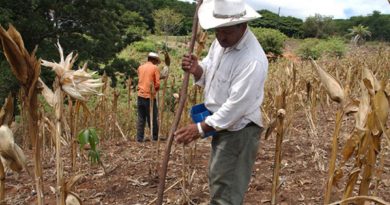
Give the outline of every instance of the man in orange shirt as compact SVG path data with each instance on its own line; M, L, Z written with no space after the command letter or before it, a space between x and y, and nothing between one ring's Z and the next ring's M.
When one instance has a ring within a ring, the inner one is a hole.
M153 85L154 89L153 104L153 125L152 136L153 140L158 140L158 119L157 121L158 114L156 101L154 100L156 92L159 90L160 82L160 73L157 65L161 62L160 61L158 54L151 51L148 55L148 61L140 66L139 65L138 72L138 99L137 103L138 111L137 134L137 142L144 142L144 134L145 122L148 122L149 127L151 127L150 111L151 95L151 86Z

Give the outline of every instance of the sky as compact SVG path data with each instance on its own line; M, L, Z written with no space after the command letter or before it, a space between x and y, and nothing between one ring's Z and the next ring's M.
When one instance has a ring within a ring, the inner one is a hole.
M333 16L334 19L347 19L353 16L366 16L370 14L375 10L379 11L383 14L390 14L390 3L386 0L321 0L323 1L315 0L246 0L246 2L256 10L266 9L277 14L280 8L280 16L291 16L299 18L304 19L310 16L314 16L316 13L327 16ZM193 0L181 0L190 2Z

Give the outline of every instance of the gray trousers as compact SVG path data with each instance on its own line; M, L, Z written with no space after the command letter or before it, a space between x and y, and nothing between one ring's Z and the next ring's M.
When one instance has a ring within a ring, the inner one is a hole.
M212 151L209 164L209 185L211 201L210 202L211 205L239 205L243 203L244 195L248 187L251 175L253 165L255 161L259 145L259 138L262 128L255 126L250 126L237 131L230 132L226 131L218 132L216 136L213 137L212 142Z

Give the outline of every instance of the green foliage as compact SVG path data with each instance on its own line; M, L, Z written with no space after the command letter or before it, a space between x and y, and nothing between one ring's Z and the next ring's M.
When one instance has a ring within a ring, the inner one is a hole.
M388 14L382 14L378 11L374 11L373 13L367 16L355 16L348 19L342 20L341 19L335 20L336 29L336 33L339 35L343 36L348 34L350 29L356 26L362 25L363 26L368 27L372 35L371 36L370 40L385 41L390 41L390 15Z
M279 31L274 29L264 28L253 28L252 30L258 40L266 53L272 53L276 55L281 55L283 52L284 43L287 38L288 37Z
M301 19L289 16L288 17L280 16L270 11L266 10L262 10L258 12L262 15L262 18L252 21L248 24L252 27L259 27L276 29L280 31L286 35L290 37L301 37L302 35L302 31L301 29L303 22Z
M78 136L78 140L80 144L80 149L82 150L86 144L89 144L91 148L89 151L88 156L89 159L92 164L97 164L95 163L101 162L100 157L100 150L97 149L97 145L99 144L99 139L95 128L87 128L85 129L80 131Z
M156 51L156 44L154 42L150 41L141 41L133 43L133 46L137 52L149 52Z
M346 50L346 47L344 42L343 39L337 38L330 38L326 40L322 40L313 38L307 38L309 39L305 39L299 47L297 52L298 54L301 58L306 60L310 58L310 57L314 59L318 59L324 55L330 56L333 57L341 57L345 54Z
M309 38L313 37L318 38L326 38L330 36L334 31L335 27L332 20L334 18L330 16L324 16L319 14L315 14L315 16L311 16L307 18L306 19L302 26L303 32L304 37L309 37Z
M18 91L20 87L17 80L16 79L12 73L7 62L8 61L3 60L2 62L1 60L3 56L1 56L0 59L0 105L3 105L9 93L9 92L13 93L13 96L16 96ZM0 54L1 55L3 55L1 51Z
M168 35L176 34L176 32L182 22L184 18L183 14L177 13L173 10L169 8L164 8L162 9L158 9L153 12L153 16L155 24L155 31L157 34L161 34Z
M137 68L138 68L140 64L136 61L132 59L127 60L118 58L116 58L109 64L104 68L104 70L108 76L111 76L112 82L112 87L116 87L117 83L117 79L115 73L115 72L119 72L125 74L126 78L130 76L131 78L135 79L137 76Z

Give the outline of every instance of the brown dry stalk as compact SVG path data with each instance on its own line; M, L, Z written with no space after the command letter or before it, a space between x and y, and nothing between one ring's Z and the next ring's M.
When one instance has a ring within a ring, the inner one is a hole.
M170 131L169 133L168 140L165 151L162 166L162 170L160 170L159 184L158 189L158 198L156 204L158 205L162 205L163 201L163 197L166 177L168 164L170 155L171 148L173 140L173 135L177 128L180 121L181 115L184 108L187 96L187 92L189 81L189 73L185 71L183 82L180 93L179 105ZM192 55L195 43L198 26L198 19L197 14L199 7L202 3L202 0L198 0L197 6L193 20L192 31L192 36L189 48L188 55Z
M335 129L332 138L332 149L330 161L328 167L329 165L328 177L325 195L324 200L324 204L329 204L330 198L332 191L334 177L335 169L335 165L337 156L338 142L338 137L340 132L342 119L344 115L344 113L340 107L340 109L336 114Z
M167 81L169 77L169 75L164 79L163 83L164 83L162 92L161 99L159 104L160 108L159 128L159 132L158 132L160 136L163 136L163 125L165 102L165 97L167 86ZM161 140L159 136L157 143L157 156L160 156L160 142ZM157 165L156 169L158 169L158 163L157 161Z
M41 71L40 60L37 60L35 54L36 48L30 55L24 46L23 40L19 32L11 24L6 32L0 25L0 37L4 52L8 62L11 66L11 70L12 72L18 80L24 92L22 99L24 108L28 113L28 125L29 135L31 142L34 146L33 154L34 158L34 169L36 186L37 196L37 205L44 205L42 170L40 139L39 137L38 114L38 90L36 85Z
M284 123L285 113L284 109L280 109L278 112L277 120L277 124L276 133L277 131L276 140L275 156L274 165L273 178L272 185L271 200L271 204L274 205L276 204L276 199L277 189L279 185L279 174L281 167L281 163L282 155L281 157L282 150L282 146L284 131Z
M65 205L65 190L63 186L64 180L63 171L63 167L61 155L61 136L62 130L61 121L61 117L63 109L63 95L59 85L58 86L55 92L55 107L54 105L55 113L55 124L56 130L55 134L56 142L56 168L57 178L56 197L56 201L57 205ZM59 82L58 80L55 81Z

